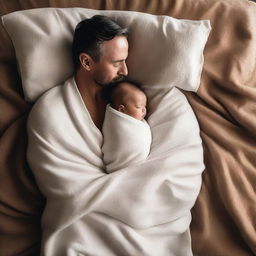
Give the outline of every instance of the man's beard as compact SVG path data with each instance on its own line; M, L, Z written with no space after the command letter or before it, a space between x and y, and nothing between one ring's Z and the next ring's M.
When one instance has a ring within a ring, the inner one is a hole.
M112 80L110 83L120 82L125 80L126 78L126 76L122 75L123 76L119 76L113 79Z
M126 78L126 76L120 76L113 78L110 82L106 83L102 83L98 81L95 79L94 78L95 83L102 87L105 87L110 85L114 83L124 81Z

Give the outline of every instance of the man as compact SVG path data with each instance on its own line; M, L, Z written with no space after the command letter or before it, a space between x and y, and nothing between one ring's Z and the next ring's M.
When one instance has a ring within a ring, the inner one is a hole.
M101 130L104 118L106 103L102 96L102 88L112 82L124 79L128 72L125 60L126 61L128 54L128 45L127 36L128 32L126 28L122 28L108 17L100 15L96 15L91 18L81 21L77 26L75 31L72 49L73 53L73 58L75 66L75 79L78 89L95 125Z
M187 119L187 111L192 111L182 95L179 99L179 92L171 90L164 97L152 119L157 125L157 130L152 150L147 159L133 166L127 166L112 174L104 173L103 151L104 135L101 131L106 105L102 96L103 88L113 81L123 79L128 73L125 61L128 54L127 32L106 17L96 16L81 22L75 31L73 49L75 68L75 74L62 85L56 86L46 92L36 103L30 113L28 120L28 147L27 158L40 190L47 200L42 218L42 233L41 255L53 256L62 255L192 255L189 226L191 220L190 209L198 193L201 182L201 173L204 167L201 141L196 119L189 119L194 128L184 132L183 113ZM178 107L182 116L178 115L178 123L174 125L172 111ZM183 163L189 154L189 169ZM175 104L169 102L175 95ZM174 137L176 144L170 143ZM124 147L130 146L128 140ZM185 149L183 141L187 141Z

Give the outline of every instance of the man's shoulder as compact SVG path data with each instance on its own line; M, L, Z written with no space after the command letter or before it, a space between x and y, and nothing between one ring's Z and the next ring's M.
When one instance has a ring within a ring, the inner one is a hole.
M63 84L55 86L48 90L42 95L41 95L33 106L30 112L29 117L30 120L37 120L37 122L41 122L42 120L48 122L52 119L53 119L57 118L65 107L65 87L66 85L67 87L70 82L70 78L63 83Z
M57 106L57 104L60 104L63 100L63 91L65 87L70 85L72 83L73 79L73 77L69 78L62 84L58 85L57 85L51 88L45 92L40 96L36 102L33 107L33 109L44 108L49 109L50 106Z
M48 90L42 95L40 96L32 108L32 111L36 111L34 110L41 112L40 110L44 109L45 110L49 110L51 106L56 105L60 99L61 98L61 94L62 86L64 85L57 85L59 86L55 86Z

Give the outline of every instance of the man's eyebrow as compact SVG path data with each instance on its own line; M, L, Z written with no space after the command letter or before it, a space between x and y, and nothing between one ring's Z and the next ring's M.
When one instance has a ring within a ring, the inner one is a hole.
M123 59L119 60L113 60L112 62L114 63L126 61L126 59Z

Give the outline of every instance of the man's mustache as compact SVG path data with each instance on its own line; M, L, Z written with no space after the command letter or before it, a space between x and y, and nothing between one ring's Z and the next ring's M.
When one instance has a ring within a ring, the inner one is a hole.
M123 76L119 76L113 79L112 82L117 82L124 81L126 78L126 76L122 75Z

